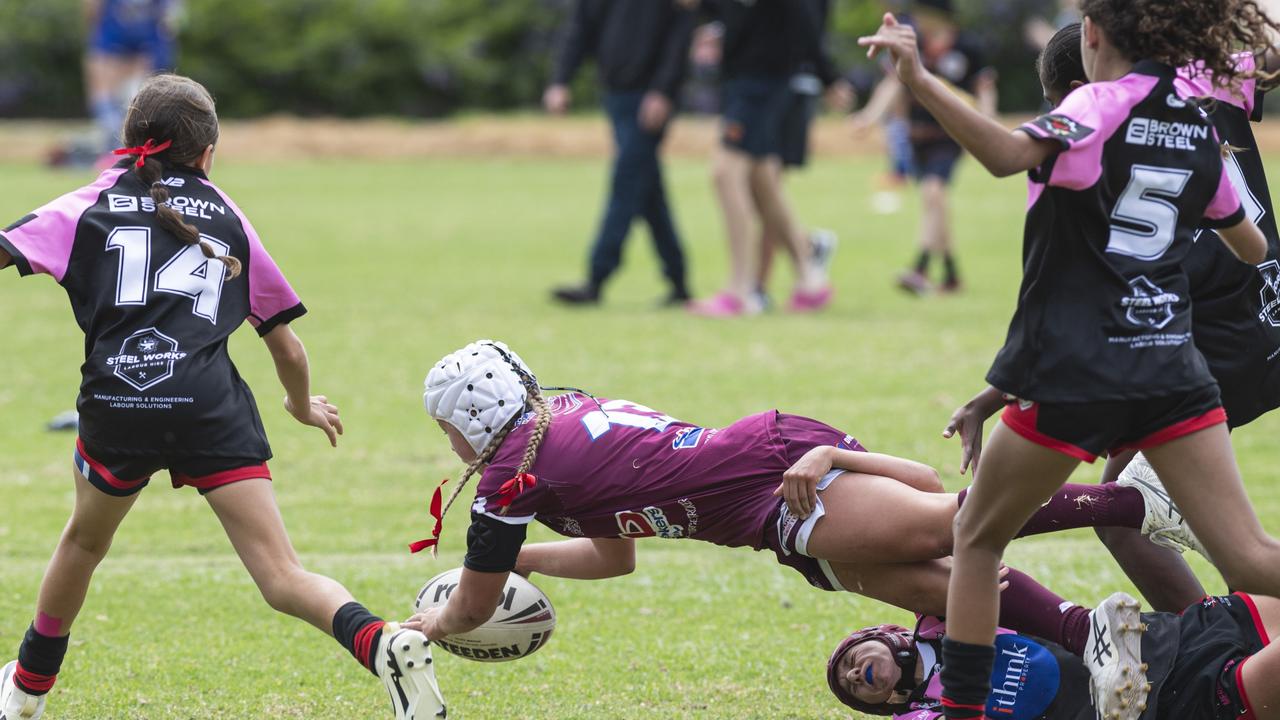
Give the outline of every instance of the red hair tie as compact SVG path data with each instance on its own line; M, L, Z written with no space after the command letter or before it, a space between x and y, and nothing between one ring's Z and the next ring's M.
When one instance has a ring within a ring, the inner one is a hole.
M158 145L154 145L154 140L148 138L142 146L127 148L118 148L113 151L113 155L137 155L138 159L135 166L139 168L143 167L148 156L156 155L168 149L172 144L170 140L166 140Z
M430 547L434 558L442 529L442 507L443 503L442 490L449 478L445 478L434 491L428 511L435 522L431 538L415 542L409 545L411 553L417 553Z
M524 492L527 487L531 488L536 486L537 482L536 477L528 473L520 473L500 486L498 493L499 498L495 501L495 505L501 508L502 514L507 514L509 507L518 495Z

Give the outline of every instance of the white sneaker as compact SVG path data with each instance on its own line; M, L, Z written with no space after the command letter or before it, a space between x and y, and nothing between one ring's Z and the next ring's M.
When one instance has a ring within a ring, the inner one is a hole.
M382 679L392 701L396 720L427 720L446 717L446 708L435 677L430 642L424 634L415 630L401 629L397 623L387 623L383 629L382 642L375 659L375 667L378 676Z
M1092 700L1098 718L1102 720L1137 720L1146 709L1148 695L1151 689L1145 674L1147 666L1141 659L1141 638L1147 627L1141 622L1138 602L1125 593L1115 593L1090 613L1090 632L1084 651L1084 661L1090 673L1090 688Z
M41 717L46 703L46 695L29 695L14 684L13 676L17 667L17 660L8 663L0 673L0 720L35 720Z
M1190 548L1208 559L1208 553L1186 523L1181 512L1174 503L1154 470L1142 453L1138 453L1120 475L1117 481L1118 485L1137 489L1143 495L1146 511L1141 531L1152 543L1181 553Z
M838 237L834 231L826 229L814 229L808 234L811 246L811 257L815 265L825 278L829 277L831 267L838 244Z

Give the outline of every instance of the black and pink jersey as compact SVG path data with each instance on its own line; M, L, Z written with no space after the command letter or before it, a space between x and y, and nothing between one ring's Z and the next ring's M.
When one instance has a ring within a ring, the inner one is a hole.
M790 463L774 411L746 417L721 429L698 427L625 400L598 400L576 393L551 398L553 418L531 471L537 482L512 497L501 488L515 476L533 430L534 416L526 413L508 436L481 478L472 511L509 524L526 524L536 519L566 537L632 537L692 538L729 546L762 547L766 522L781 500L772 494Z
M1241 426L1280 405L1280 279L1280 239L1263 163L1250 122L1261 120L1263 94L1255 79L1245 79L1232 88L1218 87L1206 73L1196 67L1180 70L1177 86L1182 95L1213 100L1202 104L1223 142L1233 148L1225 160L1227 171L1240 197L1246 216L1258 225L1269 243L1266 260L1255 268L1241 261L1211 233L1201 234L1184 263L1192 287L1194 339L1221 388L1223 406L1233 427ZM1238 67L1246 73L1255 69L1252 54L1238 55Z
M1051 403L1117 401L1165 396L1212 386L1215 382L1202 355L1192 342L1190 288L1183 266L1199 227L1226 227L1244 220L1244 211L1223 164L1217 135L1194 103L1183 100L1175 90L1173 68L1145 60L1119 81L1091 83L1072 92L1055 111L1019 128L1034 138L1056 141L1063 148L1031 173L1023 255L1024 275L1007 339L987 377L992 386L1024 399Z
M0 232L0 247L12 255L21 275L49 274L67 291L76 320L86 336L79 405L81 439L96 449L122 455L270 458L270 449L251 393L228 356L227 339L247 318L261 335L302 315L306 311L239 208L198 170L168 167L162 180L170 193L169 205L198 228L204 241L241 261L244 271L235 279L224 279L223 263L206 258L199 247L184 244L158 224L149 190L133 171L117 168L103 172L94 183L52 201Z

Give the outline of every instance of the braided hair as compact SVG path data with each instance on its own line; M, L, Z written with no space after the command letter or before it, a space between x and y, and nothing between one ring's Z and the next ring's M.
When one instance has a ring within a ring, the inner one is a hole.
M1073 82L1088 82L1084 69L1081 50L1081 39L1082 27L1080 23L1072 23L1062 28L1052 37L1038 57L1036 65L1040 81L1046 93L1062 98L1069 94Z
M155 204L158 224L186 245L199 245L206 258L218 260L224 264L227 279L238 277L243 267L237 258L227 255L218 255L213 245L201 239L198 228L184 221L181 215L166 204L170 198L167 187L161 182L165 164L191 165L199 159L208 147L216 145L219 137L219 125L213 98L201 84L188 78L172 74L160 74L147 80L132 99L126 115L123 131L123 140L127 146L140 146L150 142L169 143L161 152L145 155L133 171L142 183L149 188L149 193ZM121 165L134 164L127 157Z
M551 409L535 379L517 363L503 353L505 359L520 377L528 395L526 409L535 413L535 425L516 473L519 476L529 472L536 460L538 451L549 429L552 419ZM520 415L511 419L467 466L441 512L441 520L446 515L472 476L490 462L507 437L519 423ZM504 507L502 513L506 513L508 508Z

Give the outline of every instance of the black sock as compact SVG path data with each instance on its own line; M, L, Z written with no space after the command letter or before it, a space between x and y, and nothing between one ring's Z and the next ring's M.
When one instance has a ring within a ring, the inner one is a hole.
M973 645L944 638L942 645L942 662L941 681L943 689L942 701L945 719L950 720L962 720L979 719L983 717L990 690L990 679L995 657L995 648L991 645Z
M15 684L26 693L32 695L42 695L47 693L51 688L61 667L69 642L69 636L51 637L40 634L31 626L26 633L19 649L17 670L14 676Z
M921 252L918 258L915 266L915 270L918 274L923 275L927 273L931 260L931 253L926 250Z
M382 629L386 622L374 615L359 603L352 601L340 607L333 618L333 637L352 654L354 658L373 674L377 675L374 660L381 642Z
M958 281L958 274L955 262L952 254L948 252L943 255L944 273L944 282L948 284L956 284Z

